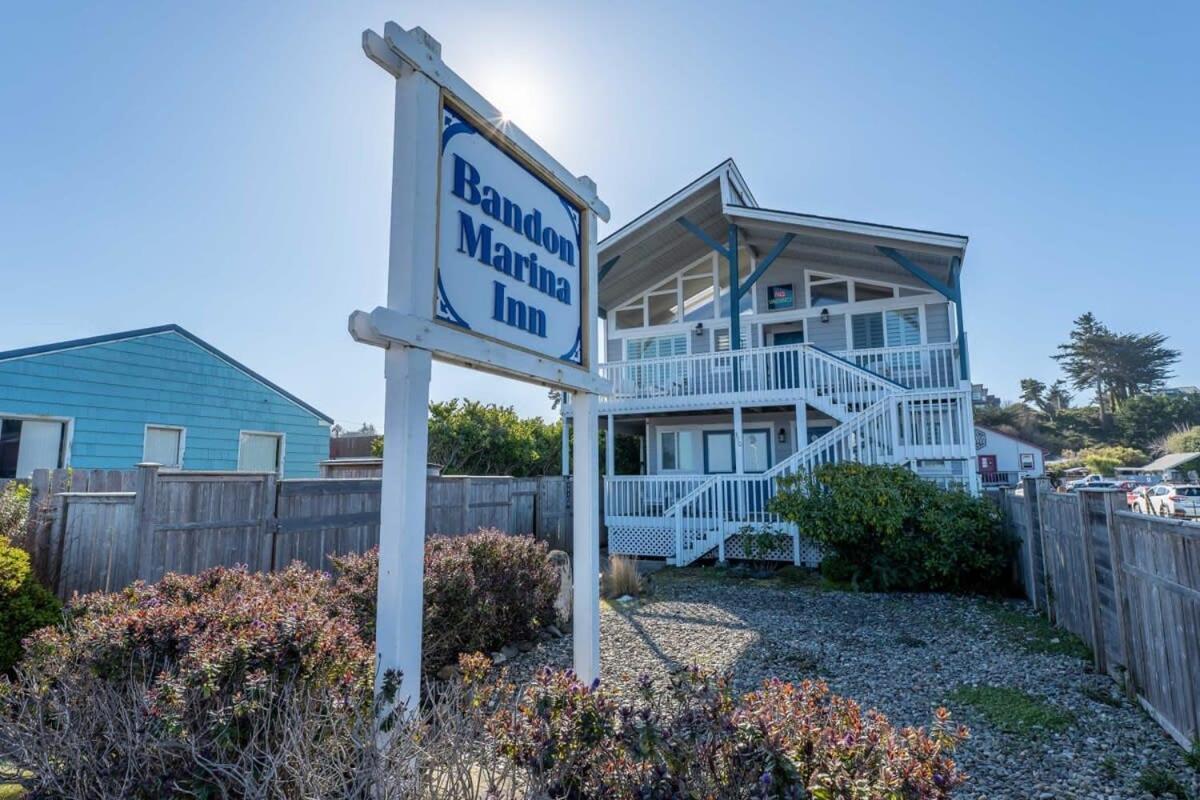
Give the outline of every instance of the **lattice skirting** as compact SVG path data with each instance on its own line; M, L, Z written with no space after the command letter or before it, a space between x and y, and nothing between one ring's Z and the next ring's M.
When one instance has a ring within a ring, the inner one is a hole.
M610 553L622 555L668 557L673 556L675 547L674 530L663 527L632 525L610 525L608 529L608 549Z
M672 557L674 553L674 533L672 529L643 525L609 525L608 547L609 553L633 556L656 557ZM747 553L741 534L735 534L726 540L726 559L746 559L792 562L792 547L790 539L781 542L766 551ZM814 568L820 565L821 551L815 543L801 536L799 551L801 565Z

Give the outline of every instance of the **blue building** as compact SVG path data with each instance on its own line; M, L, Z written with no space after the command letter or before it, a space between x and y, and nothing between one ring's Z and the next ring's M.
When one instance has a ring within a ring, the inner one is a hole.
M331 418L177 325L167 325L10 351L0 353L0 478L28 477L34 469L62 467L127 469L142 461L156 462L172 469L274 471L286 477L316 477L319 461L328 457Z

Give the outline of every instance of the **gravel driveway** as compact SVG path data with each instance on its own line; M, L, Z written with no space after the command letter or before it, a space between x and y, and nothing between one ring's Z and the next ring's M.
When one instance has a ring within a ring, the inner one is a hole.
M1092 673L1077 644L1033 618L1028 605L937 595L881 595L828 591L815 586L734 578L712 568L657 573L650 594L632 606L602 605L602 667L605 680L621 688L643 673L658 676L691 663L732 670L740 687L748 690L770 675L789 680L820 676L838 693L885 712L896 724L928 724L933 709L942 704L971 729L972 737L956 755L972 779L961 798L1136 798L1155 796L1142 787L1147 780L1175 780L1196 794L1197 776L1185 763L1184 754L1143 711L1129 703L1110 680ZM570 666L570 638L544 643L513 662L516 677L543 663ZM990 709L972 694L978 685L1007 691ZM1012 697L1029 699L1034 717L1008 718L1022 704L1006 702Z

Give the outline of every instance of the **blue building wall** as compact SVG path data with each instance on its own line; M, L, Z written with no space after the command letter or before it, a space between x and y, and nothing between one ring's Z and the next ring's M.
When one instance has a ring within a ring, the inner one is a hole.
M319 416L175 330L42 353L0 361L0 415L20 414L68 417L74 420L68 463L75 468L130 468L142 459L146 424L186 427L183 468L195 470L236 470L241 430L284 433L284 477L316 477L319 461L328 458L329 424Z

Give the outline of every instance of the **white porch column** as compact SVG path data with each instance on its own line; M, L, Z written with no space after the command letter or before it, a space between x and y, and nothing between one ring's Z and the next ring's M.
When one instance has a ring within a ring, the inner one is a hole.
M793 453L797 452L807 446L808 441L807 418L807 405L802 402L796 404L795 411L796 418L795 429L795 441L793 444Z
M588 685L600 675L599 611L599 572L598 435L597 396L580 392L573 395L575 430L573 501L573 562L574 591L572 620L574 665L580 680Z
M615 452L616 444L614 419L614 415L610 414L607 417L606 444L605 452L606 460L606 469L605 473L606 477L615 475Z
M569 418L564 415L562 418L561 465L561 474L568 477L571 474L570 461L570 447Z
M743 429L743 423L742 410L741 406L733 406L734 439L735 471L739 475L744 473Z

